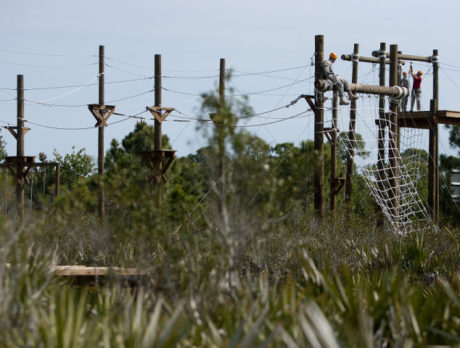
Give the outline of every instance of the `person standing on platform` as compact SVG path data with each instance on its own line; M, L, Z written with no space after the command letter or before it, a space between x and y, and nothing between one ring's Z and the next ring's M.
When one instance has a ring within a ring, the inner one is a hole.
M347 92L350 100L354 100L358 99L358 96L354 95L350 90L349 86L349 82L345 79L340 77L333 72L332 65L336 61L337 57L336 53L332 52L330 55L328 60L324 60L322 64L324 78L330 81L333 85L337 86L338 92L340 99L340 105L346 105L350 104L344 99L344 91Z
M417 111L421 111L421 97L422 93L421 86L423 72L419 70L416 75L413 73L413 69L411 64L409 72L413 78L413 85L411 95L411 111L412 113L414 106L416 100L417 102Z
M403 76L400 82L400 87L404 87L408 89L409 91L409 80L407 76L407 72L403 72ZM401 111L406 113L407 109L408 96L404 97L403 97L401 101Z

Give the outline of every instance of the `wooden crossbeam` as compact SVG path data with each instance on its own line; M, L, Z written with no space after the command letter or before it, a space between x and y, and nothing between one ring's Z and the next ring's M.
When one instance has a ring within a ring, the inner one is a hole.
M108 125L106 123L115 110L115 106L110 105L90 104L89 103L88 108L92 115L93 115L97 122L96 121L95 127L103 127Z
M353 55L345 54L343 54L341 57L342 60L348 61L352 61L355 59L356 59L360 62L371 63L375 64L379 64L380 62L380 58L376 57L368 57L356 55L358 56L354 57ZM390 60L386 58L385 63L386 64L390 64ZM399 59L399 63L402 65L405 65L405 62L400 60Z
M316 109L316 108L314 100L315 100L315 96L311 95L302 95L298 98L304 98L310 107L310 108L314 113Z
M156 150L152 151L142 152L141 155L142 159L149 169L149 174L147 179L149 183L154 183L167 182L166 173L175 157L175 150Z
M25 181L26 184L30 184L29 180L28 175L31 169L35 167L56 167L56 181L55 196L59 195L59 181L60 163L56 162L35 162L35 156L23 156L19 161L17 156L6 156L4 163L0 163L0 168L5 168L9 171L19 184L21 184L21 175L19 175L17 171L17 166L19 162L25 170L22 175L22 177Z
M342 177L337 177L333 180L332 184L332 188L331 188L333 195L337 195L342 189L344 186L346 182L346 178Z
M327 139L331 145L334 145L335 142L334 141L332 136L333 136L335 131L338 131L335 128L331 127L325 128L327 127L323 128L324 132L325 135Z
M17 126L9 126L5 128L9 129L8 130L13 136L17 141L17 130L16 132ZM25 135L30 129L31 128L25 127L23 129L23 134Z
M174 111L174 108L166 107L161 107L153 106L151 107L146 107L146 110L150 111L151 113L159 123L162 123L167 116L173 111Z

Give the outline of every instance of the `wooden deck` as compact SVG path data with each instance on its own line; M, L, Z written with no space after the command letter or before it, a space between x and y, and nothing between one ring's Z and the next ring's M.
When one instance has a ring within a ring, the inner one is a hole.
M398 125L401 127L413 128L430 129L430 120L436 124L460 125L460 111L438 110L433 120L432 119L431 111L422 111L410 112L398 113Z
M50 266L49 270L57 277L64 280L68 280L72 284L84 286L100 284L101 285L112 281L116 281L129 286L136 286L147 282L152 283L151 269L111 267L97 267L78 265L61 265L59 266ZM13 265L9 264L6 264L6 269L11 269Z

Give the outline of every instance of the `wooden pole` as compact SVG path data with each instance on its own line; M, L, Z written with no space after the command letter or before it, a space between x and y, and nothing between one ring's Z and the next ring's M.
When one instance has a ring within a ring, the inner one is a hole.
M55 196L58 197L60 193L60 163L57 163L55 169Z
M389 161L391 174L389 179L390 187L392 215L393 215L395 224L394 228L398 230L399 220L399 204L400 200L399 177L400 175L398 159L399 155L398 142L398 124L397 120L398 110L398 105L395 103L390 103L390 121L389 144ZM398 45L392 44L394 45L390 45L390 61L391 59L390 67L389 86L395 86L397 83L398 55Z
M429 127L429 149L428 172L428 204L431 216L434 222L438 222L438 208L437 185L438 157L438 128L436 122L430 122ZM437 100L433 98L430 102L431 119L434 119L437 109Z
M155 107L161 107L162 103L162 75L161 58L161 54L155 54ZM155 117L154 130L154 151L158 151L162 150L162 124Z
M155 102L154 106L159 108L162 104L162 73L161 54L155 54L155 76L154 80L155 86ZM154 123L154 151L162 151L162 123L155 118ZM162 185L161 180L156 186L156 196L157 206L160 211L162 203ZM161 171L161 162L160 163L160 169Z
M345 200L347 204L350 205L351 201L353 181L353 169L354 149L356 140L355 139L356 115L356 100L351 100L350 114L349 131L349 148L347 158L347 168L346 173ZM356 59L354 59L352 69L352 83L356 84L358 81L358 67L359 61ZM356 57L359 53L359 44L355 43L354 46L354 56ZM349 205L347 209L351 208Z
M103 223L105 219L105 203L104 180L104 124L100 122L98 129L98 213L100 218ZM104 105L104 83L105 79L104 50L104 46L100 44L99 49L99 105Z
M378 186L380 194L384 196L385 188L383 182L386 177L384 166L385 168L385 143L386 131L385 108L385 97L380 95L379 100L379 113L378 136L378 156L377 160L378 176ZM380 43L379 58L379 86L385 86L386 82L386 60L385 56L386 44L385 42ZM378 220L378 225L383 225L383 214L381 211ZM380 197L383 199L385 197Z
M321 221L324 215L324 147L323 143L324 121L324 105L322 93L315 93L315 115L314 138L314 149L315 153L314 170L314 206L317 218ZM324 35L315 35L315 84L323 78L322 63L324 59Z
M332 125L333 129L331 141L331 162L330 185L330 210L334 211L336 207L336 194L334 191L336 185L337 175L337 134L338 112L338 92L336 87L333 91L332 108Z
M434 142L435 146L435 171L435 193L436 191L435 200L435 205L436 217L435 221L439 222L440 211L439 210L440 199L439 176L439 145L438 126L439 125L435 124L435 135L436 141ZM439 106L439 71L438 50L434 48L432 61L433 63L433 98L435 102L434 108L437 113Z
M431 216L434 222L437 223L439 219L439 168L438 129L438 125L434 122L430 122L429 137L429 151L428 174L428 204ZM439 82L438 72L439 68L438 61L438 50L434 49L433 52L433 57L432 61L433 65L433 98L430 102L431 119L434 120L438 107Z
M225 151L224 117L225 109L225 70L226 62L224 58L220 58L219 79L219 111L217 116L218 118L216 123L218 135L218 191L220 196L218 200L219 204L219 210L222 214L225 197L225 173L224 169Z
M24 175L24 82L23 75L17 75L17 156L16 154L17 166L16 190L17 200L17 213L20 220L22 221L24 217L24 184L25 180Z

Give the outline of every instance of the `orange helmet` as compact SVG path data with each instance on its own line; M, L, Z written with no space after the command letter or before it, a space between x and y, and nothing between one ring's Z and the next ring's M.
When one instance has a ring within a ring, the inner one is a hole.
M407 72L404 71L403 74L405 77L407 74Z
M423 73L420 69L417 73L418 74L421 76L422 74L423 76Z
M337 59L338 57L336 53L332 52L331 52L329 56L330 59Z

